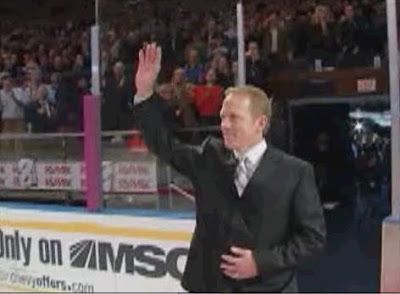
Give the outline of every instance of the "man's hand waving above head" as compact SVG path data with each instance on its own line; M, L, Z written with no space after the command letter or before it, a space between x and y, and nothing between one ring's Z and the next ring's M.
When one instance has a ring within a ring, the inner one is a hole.
M160 47L153 43L154 44L148 44L145 48L140 50L139 55L139 63L135 81L137 90L136 96L143 98L149 98L153 93L154 87L159 73L161 68L161 58L162 52Z

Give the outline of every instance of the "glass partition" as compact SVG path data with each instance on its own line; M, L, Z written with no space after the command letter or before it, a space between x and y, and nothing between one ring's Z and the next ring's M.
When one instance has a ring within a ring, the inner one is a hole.
M205 137L211 134L219 137L219 112L223 98L223 90L237 83L238 60L237 44L236 3L229 1L214 3L210 1L196 1L192 2L180 1L99 1L101 29L102 131L117 132L103 140L103 155L110 160L113 148L121 148L115 153L126 154L120 157L126 161L154 163L157 167L157 191L153 196L136 193L130 202L134 205L143 202L149 203L153 199L153 207L182 210L193 209L194 193L192 185L188 179L146 151L141 153L136 151L145 146L139 134L133 135L118 135L119 130L136 131L135 118L131 115L133 104L132 98L135 92L134 78L137 68L139 50L147 43L156 42L163 50L162 67L155 90L165 107L165 118L175 136L183 142L191 144L200 144ZM126 195L117 195L113 200L126 201ZM118 205L117 201L108 201L109 205ZM119 86L114 84L119 80Z

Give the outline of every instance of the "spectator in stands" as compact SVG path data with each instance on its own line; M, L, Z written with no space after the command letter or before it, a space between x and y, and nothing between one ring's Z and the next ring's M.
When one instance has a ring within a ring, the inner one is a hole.
M57 103L56 99L57 95L57 91L58 91L61 80L61 74L57 72L53 72L50 76L50 84L48 85L46 85L48 94L48 100L50 104L50 105L55 106Z
M354 67L361 66L365 64L368 64L368 58L364 48L362 46L364 42L363 40L365 32L363 31L362 26L360 22L360 18L356 18L355 15L353 5L349 4L344 6L343 14L340 19L339 28L339 39L341 54L339 57L339 65L343 67ZM369 62L372 63L372 56Z
M310 22L307 13L304 9L299 8L294 16L294 18L291 23L291 26L288 33L291 45L293 58L292 65L295 67L304 68L308 68L308 64L307 57L309 42L308 38L310 37L309 31L310 29Z
M51 65L47 54L45 53L41 54L40 54L38 59L39 61L39 68L41 73L45 80L46 80L50 77L51 73Z
M16 77L18 72L16 56L15 54L6 53L4 54L3 55L3 71L7 72L14 78Z
M205 25L205 37L209 40L211 39L213 35L217 33L217 23L216 19L214 15L208 14L206 18Z
M171 129L176 129L184 127L184 123L182 119L182 110L179 106L178 102L175 98L173 89L171 83L163 83L156 88L156 92L163 101L159 104L160 109L164 116L166 122L170 125Z
M230 54L228 47L224 44L224 38L222 33L216 33L213 35L211 35L208 44L208 57L211 57L215 55L225 55L229 56Z
M336 26L333 21L330 9L326 6L322 5L319 5L315 7L314 13L312 17L310 31L309 30L310 36L307 38L310 42L309 52L309 56L310 62L315 63L313 62L317 59L323 60L322 61L323 66L334 66L336 62L336 55L338 51L335 32Z
M83 122L83 114L84 108L83 110L84 101L84 97L87 95L91 94L91 92L89 86L89 82L87 76L84 74L79 74L77 78L77 83L78 95L79 99L77 107L78 113L78 119L76 123L76 127L81 133L84 129Z
M286 28L281 25L280 19L280 15L276 12L272 12L268 17L266 22L266 26L264 30L263 37L263 49L262 55L267 57L272 67L276 68L285 64L292 58L287 34Z
M344 53L352 48L357 47L358 45L357 39L359 36L358 34L362 33L360 26L355 17L353 5L347 4L344 8L340 19L339 30L339 41Z
M229 87L234 85L233 76L233 75L230 63L226 55L220 55L217 62L216 73L216 83L221 86L225 89Z
M189 94L190 86L184 74L184 69L180 67L178 67L174 69L171 79L171 84L173 88L174 94L174 96L178 99L186 99L188 100L190 96Z
M5 72L1 74L2 89L0 91L0 106L2 121L2 129L3 133L20 133L25 131L25 125L24 121L25 113L24 109L26 104L28 103L28 99L23 89L14 86L14 82L9 72Z
M53 60L51 71L52 72L57 72L62 73L66 70L66 66L63 61L62 57L58 55L56 55Z
M13 78L16 78L18 75L20 70L18 62L18 58L17 54L13 53L12 53L9 59L9 64L5 70L6 70L10 73Z
M197 31L194 31L193 34L191 43L189 43L188 47L196 49L196 50L198 53L198 58L200 63L203 64L207 61L208 53L207 43L203 40L201 33Z
M61 55L62 62L64 66L68 69L71 69L73 66L73 61L71 55L69 51L70 51L70 47L67 48L69 49L63 49ZM82 61L82 67L83 65L83 59Z
M111 78L106 81L103 91L102 117L103 129L106 130L122 130L130 128L132 124L131 117L131 107L130 103L132 95L132 91L129 83L126 77L125 66L120 62L116 62L113 68L113 74Z
M53 118L54 112L53 108L48 101L48 95L47 88L43 87L38 87L34 95L30 97L29 101L25 107L25 120L27 124L29 132L41 133L50 131L54 129Z
M82 55L81 54L77 54L75 58L74 65L73 63L72 69L74 72L79 73L83 73L84 71L84 59Z
M188 82L195 84L197 84L201 83L204 72L204 66L200 63L199 59L198 52L197 50L193 48L189 48L187 52L186 64L185 64L183 68L184 70L184 75Z
M217 84L216 83L216 73L214 69L209 69L206 73L206 84L202 85L194 85L192 88L192 97L197 113L199 117L199 120L202 125L219 125L219 112L222 104L223 94L223 87Z
M43 99L47 100L48 98L48 94L46 85L43 82L41 69L36 65L30 68L29 67L28 76L29 78L26 84L25 92L26 91L27 92L27 96L29 100L36 101Z
M253 85L262 88L264 88L267 83L267 80L269 72L267 61L262 59L260 55L258 42L254 41L250 41L247 47L248 49L246 53L246 84Z
M59 133L60 132L75 132L79 130L79 111L81 102L77 85L77 76L70 72L68 73L64 73L57 92L55 96L56 106L56 120Z
M182 68L176 68L173 73L170 83L173 91L173 99L176 103L180 111L180 114L182 121L184 127L192 127L197 125L196 117L193 104L192 105L191 90L191 85L188 84L184 75L184 72Z
M110 55L107 47L103 47L101 51L101 53L100 68L101 83L103 86L112 74L112 69L111 71L112 66L110 58Z

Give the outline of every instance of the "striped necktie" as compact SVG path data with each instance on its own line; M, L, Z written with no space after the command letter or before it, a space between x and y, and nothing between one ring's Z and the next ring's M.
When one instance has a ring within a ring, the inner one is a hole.
M247 157L243 157L239 162L238 166L236 167L235 178L235 185L237 189L239 197L242 197L243 192L251 176L251 166L250 168L251 163L249 159Z

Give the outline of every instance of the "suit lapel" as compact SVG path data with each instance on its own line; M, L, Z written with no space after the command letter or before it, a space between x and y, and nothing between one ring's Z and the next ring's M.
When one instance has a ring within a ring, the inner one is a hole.
M278 164L280 157L272 146L269 145L262 158L260 162L249 181L244 190L242 196L242 198L248 197L248 194L250 194L254 187L260 186L257 184L259 183L265 184L270 178L273 174Z

